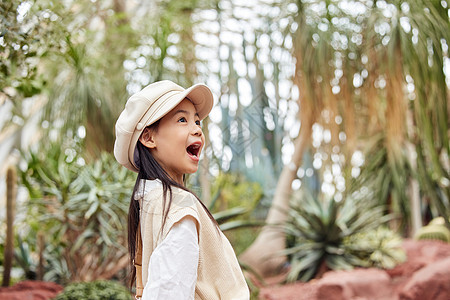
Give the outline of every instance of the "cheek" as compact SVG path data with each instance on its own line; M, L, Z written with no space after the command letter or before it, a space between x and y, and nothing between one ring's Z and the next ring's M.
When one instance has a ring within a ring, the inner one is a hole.
M202 134L201 141L202 139L202 149L201 149L203 152L203 148L204 149L206 145L205 144L205 138Z

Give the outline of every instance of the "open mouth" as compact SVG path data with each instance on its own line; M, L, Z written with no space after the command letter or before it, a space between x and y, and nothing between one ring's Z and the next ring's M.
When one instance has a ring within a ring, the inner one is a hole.
M201 143L194 143L190 145L186 148L187 153L191 156L196 157L198 157L200 151Z

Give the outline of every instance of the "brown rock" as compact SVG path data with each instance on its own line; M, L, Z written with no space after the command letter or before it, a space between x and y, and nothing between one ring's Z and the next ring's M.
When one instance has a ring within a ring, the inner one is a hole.
M422 299L445 300L450 299L450 280L448 276L434 269L450 270L447 259L450 259L450 243L428 240L417 241L406 239L403 244L403 248L406 252L408 258L405 262L390 270L368 269L358 269L350 271L329 271L320 279L313 280L307 283L295 283L283 285L278 282L269 282L265 285L258 285L261 287L259 299L270 300L288 300L292 299L299 300L337 299L354 300L399 300L400 294L403 296L402 300ZM429 272L437 272L439 278L426 281L425 278ZM419 280L423 276L423 283Z
M379 299L388 297L392 292L390 285L390 278L388 274L382 270L376 269L357 269L350 271L334 271L326 273L320 281L318 285L318 291L317 300L332 300L365 299Z
M415 272L431 263L444 258L448 257L450 254L450 244L441 241L429 240L423 240L417 241L409 239L405 239L402 246L406 253L407 261L398 265L394 269L386 270L391 277L410 276Z
M413 275L401 291L399 296L400 300L445 300L450 299L450 257L440 260L430 264L413 274Z
M265 300L310 300L317 299L317 288L315 285L314 281L307 283L299 282L275 287L261 288L258 299Z
M44 300L51 299L57 296L63 289L63 287L57 284L52 282L34 281L22 281L11 287L0 288L0 300Z

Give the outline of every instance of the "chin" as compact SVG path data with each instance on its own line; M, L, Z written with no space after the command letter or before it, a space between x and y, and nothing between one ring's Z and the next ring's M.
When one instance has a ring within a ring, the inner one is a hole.
M192 174L197 172L198 168L197 166L196 168L194 168L190 169L185 172L187 174Z

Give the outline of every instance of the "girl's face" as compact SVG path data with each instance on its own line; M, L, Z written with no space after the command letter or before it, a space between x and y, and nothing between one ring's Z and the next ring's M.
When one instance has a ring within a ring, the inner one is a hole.
M195 173L198 168L199 159L205 140L201 127L200 120L194 106L188 99L184 99L173 109L161 119L158 126L153 129L146 128L140 138L141 143L147 147L153 156L169 175L178 183L183 184L183 175L187 173Z

